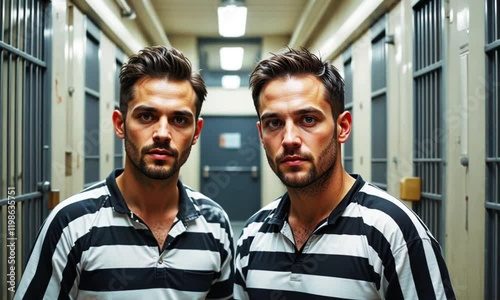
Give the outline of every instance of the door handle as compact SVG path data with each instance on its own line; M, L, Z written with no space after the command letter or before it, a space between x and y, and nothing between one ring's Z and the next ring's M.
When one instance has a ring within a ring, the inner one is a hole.
M210 172L226 172L231 173L250 172L252 177L253 178L258 178L258 167L256 166L215 166L211 167L207 165L205 165L202 171L204 179L205 178L209 178L210 174Z

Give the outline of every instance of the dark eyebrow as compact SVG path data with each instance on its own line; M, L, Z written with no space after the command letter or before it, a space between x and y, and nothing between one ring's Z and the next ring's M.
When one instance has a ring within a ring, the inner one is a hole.
M139 105L141 106L137 106L133 111L133 113L142 112L140 113L144 112L155 113L159 111L154 107L145 105ZM187 110L178 110L180 111L175 111L174 110L173 115L178 116L183 116L189 118L194 118L194 114L191 112Z
M322 114L322 113L319 109L312 107L307 107L309 108L304 108L293 112L293 115L297 115L298 116L306 114L315 114L319 113ZM265 113L261 116L261 120L272 118L279 117L279 114L275 113Z
M276 113L263 113L265 114L261 115L261 120L272 118L278 117L278 114Z
M301 109L295 112L294 111L294 115L298 115L314 113L323 113L318 109L313 107L309 107L307 108Z
M191 111L183 110L181 111L174 111L174 113L172 113L176 116L182 116L190 118L194 118L194 116L192 112Z
M153 107L144 105L141 105L134 108L133 113L138 112L136 111L143 112L150 112L152 113L157 111L158 110Z

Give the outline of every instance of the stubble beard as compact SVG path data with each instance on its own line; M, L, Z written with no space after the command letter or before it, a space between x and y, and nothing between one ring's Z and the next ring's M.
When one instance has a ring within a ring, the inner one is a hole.
M299 177L295 171L299 171L299 167L292 167L286 175L279 167L278 159L274 160L266 154L267 160L275 173L287 188L302 190L308 192L314 192L324 190L329 182L329 180L334 172L337 159L337 146L336 139L332 138L330 142L320 154L316 164L312 157L308 156L309 161L312 165L309 171L304 175Z
M179 171L181 166L186 162L191 150L191 146L182 152L180 156L178 151L169 147L168 143L155 143L151 145L143 147L140 152L139 149L133 142L129 140L125 132L125 150L127 158L131 163L135 170L134 174L142 174L143 177L156 180L165 180L170 178ZM166 162L162 160L154 160L152 165L148 165L146 162L145 157L150 150L155 148L167 150L174 157L174 163L170 168L166 167L165 168Z

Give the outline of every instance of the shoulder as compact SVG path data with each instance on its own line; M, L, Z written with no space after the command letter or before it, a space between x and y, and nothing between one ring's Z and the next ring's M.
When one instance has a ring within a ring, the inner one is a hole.
M408 207L400 200L381 189L369 183L365 183L361 189L356 194L353 200L348 206L344 214L354 217L360 217L365 225L380 233L390 240L398 237L401 243L406 243L409 241L417 239L433 239L431 233L419 217Z
M220 223L227 223L229 219L224 209L217 203L213 200L202 193L197 191L186 185L183 185L189 198L195 207L205 219L210 220L216 221Z
M267 231L267 227L271 225L269 223L276 214L277 210L282 200L282 196L281 196L271 202L252 215L246 222L243 229L244 234L241 236L246 238L250 236L255 236L258 232L263 230Z
M49 224L55 224L60 225L57 227L65 227L69 224L78 219L86 218L85 216L93 215L100 210L105 208L110 205L108 200L110 195L107 187L104 181L101 181L66 199L58 204L50 213L45 222Z

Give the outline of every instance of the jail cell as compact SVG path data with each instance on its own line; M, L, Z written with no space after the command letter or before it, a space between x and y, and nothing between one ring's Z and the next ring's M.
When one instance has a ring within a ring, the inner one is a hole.
M0 299L12 299L12 285L17 286L17 281L25 265L39 228L48 213L48 193L50 189L50 99L48 66L49 62L50 33L51 20L50 13L50 1L26 0L5 0L0 2L0 12L2 16L0 23L0 124L0 168L1 172L0 197L0 275ZM11 281L15 277L15 284Z
M413 155L414 175L421 178L422 186L422 199L414 205L414 209L427 225L435 237L443 244L444 240L444 213L443 202L445 198L443 194L445 173L444 167L445 139L445 131L443 119L443 56L442 52L443 30L443 23L441 14L442 0L425 0L417 3L413 8L414 35L413 40L414 65L413 84L414 98L414 136Z
M485 272L485 299L500 299L500 288L498 284L500 280L500 171L500 124L499 122L500 114L500 11L499 2L494 0L485 0L486 38L485 52L486 58L486 160L486 228L485 233L486 243Z
M349 49L344 52L343 56L344 64L344 73L345 93L344 102L345 110L350 111L351 114L353 114L353 85L352 62L352 53L350 49ZM343 159L344 167L347 172L352 173L353 171L353 149L354 129L352 129L349 139L344 143L343 154Z
M372 108L371 117L371 137L372 135L371 150L372 155L371 162L371 179L372 183L387 191L387 98L386 45L385 36L386 38L386 18L384 16L375 23L371 28L372 44L371 93Z

